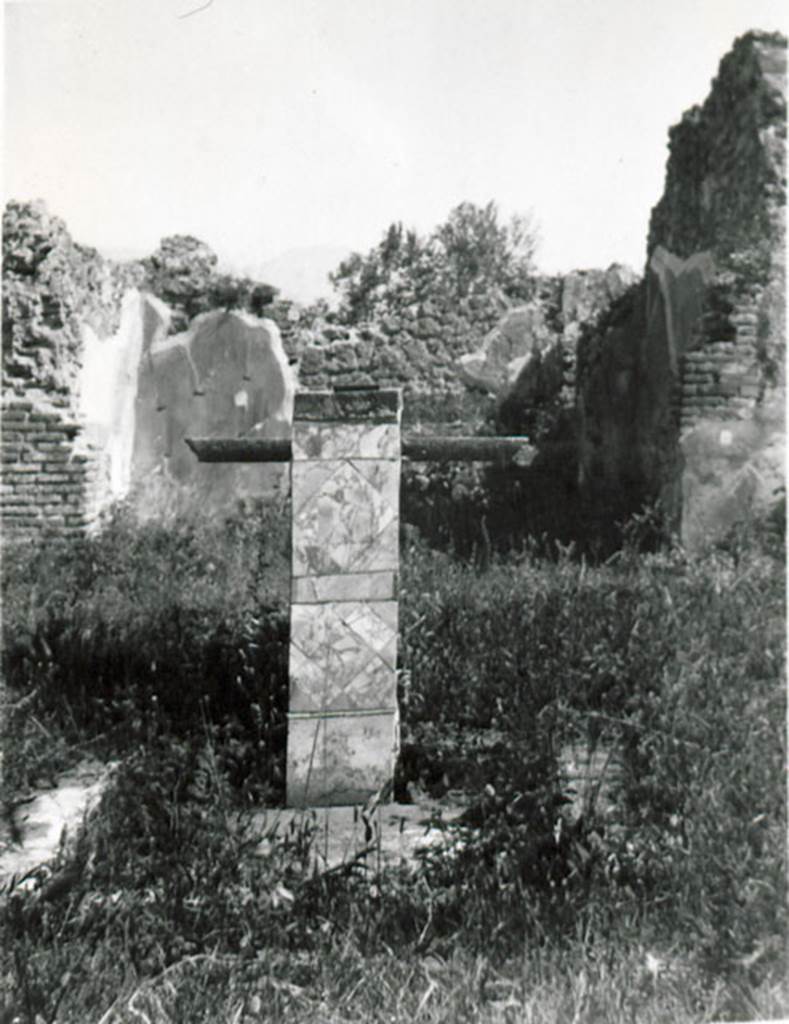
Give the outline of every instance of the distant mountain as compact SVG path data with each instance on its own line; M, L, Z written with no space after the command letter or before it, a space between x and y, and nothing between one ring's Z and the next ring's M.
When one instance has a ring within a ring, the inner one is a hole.
M352 251L350 246L321 245L296 248L289 250L246 271L253 278L270 284L279 289L281 297L292 299L302 304L308 304L321 297L331 299L332 291L328 276Z

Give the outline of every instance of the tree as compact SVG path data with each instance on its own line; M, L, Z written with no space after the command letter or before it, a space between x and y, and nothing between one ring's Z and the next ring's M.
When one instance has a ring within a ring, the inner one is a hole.
M395 305L405 292L420 299L432 296L454 303L476 292L502 291L507 297L522 300L530 296L535 269L533 259L538 236L531 216L516 215L505 224L500 222L496 204L491 201L484 208L467 201L454 208L444 224L437 227L427 239L421 239L414 230L405 231L401 222L391 224L380 243L365 256L354 252L329 278L340 298L339 318L351 324L371 319Z

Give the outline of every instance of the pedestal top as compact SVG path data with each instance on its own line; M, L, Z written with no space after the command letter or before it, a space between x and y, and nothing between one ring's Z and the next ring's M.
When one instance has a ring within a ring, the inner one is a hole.
M296 393L294 404L294 421L394 423L399 421L402 405L402 393L400 389L355 388L344 390L305 390Z

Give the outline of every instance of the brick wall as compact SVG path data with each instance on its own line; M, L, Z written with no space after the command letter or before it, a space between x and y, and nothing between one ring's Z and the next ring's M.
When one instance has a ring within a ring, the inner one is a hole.
M75 244L61 219L51 216L43 203L9 203L3 214L3 389L0 410L2 481L0 485L0 528L3 542L23 540L48 533L78 533L94 521L107 493L106 457L86 441L78 415L77 383L83 354L83 325L89 325L106 336L118 327L125 281L124 273L93 250Z
M746 415L765 391L763 375L757 358L755 340L746 335L735 340L712 342L697 350L686 352L681 359L679 384L676 397L677 413L680 430L690 428L701 420L710 418L731 419Z
M74 421L67 399L46 399L40 402L11 398L4 401L2 413L2 457L3 471L0 500L0 523L4 540L22 540L46 534L76 534L82 532L94 522L101 506L106 480L106 458L101 452L80 443L80 424Z

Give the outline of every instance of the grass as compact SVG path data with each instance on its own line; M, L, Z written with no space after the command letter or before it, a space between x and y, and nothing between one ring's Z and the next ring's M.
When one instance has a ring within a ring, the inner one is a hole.
M32 551L22 548L5 552L3 587L3 652L6 677L19 706L7 725L5 786L15 792L23 792L85 752L121 754L164 734L187 740L202 733L206 722L222 733L222 749L234 764L234 781L255 787L263 777L278 793L283 784L281 767L285 736L284 715L287 696L288 583L287 564L288 508L277 504L257 504L220 523L210 519L180 520L172 524L139 526L127 510L119 508L100 534L75 543L55 538Z
M549 560L529 551L481 566L410 542L403 551L400 697L405 735L397 785L440 793L461 787L471 803L463 824L446 830L444 847L397 871L363 863L329 874L316 874L310 851L316 828L308 815L285 833L253 827L249 811L280 799L287 620L282 509L262 508L221 528L196 521L168 531L140 530L123 514L84 545L16 555L6 563L4 641L7 675L17 712L7 725L5 802L86 749L122 756L110 788L74 843L24 884L7 887L0 908L0 1021L150 1022L346 1021L627 1022L767 1019L789 1013L785 960L785 816L784 559L780 524L762 524L693 559L676 547L642 555L632 543L604 564L590 565L566 548ZM571 743L615 751L608 807L590 802L580 817L572 812L561 752Z

